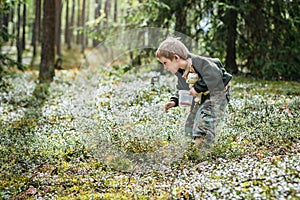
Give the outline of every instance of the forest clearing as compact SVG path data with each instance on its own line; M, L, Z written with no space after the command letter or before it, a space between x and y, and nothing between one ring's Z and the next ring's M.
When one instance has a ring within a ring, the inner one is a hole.
M299 96L299 83L282 81L278 82L256 80L239 77L233 79L231 100L226 113L224 125L214 145L209 149L198 151L184 135L183 126L185 118L186 108L178 107L167 114L163 112L163 105L174 88L174 77L169 74L162 74L145 70L124 72L124 65L91 73L88 69L58 71L55 80L48 86L36 85L37 71L30 71L23 73L11 73L3 77L5 87L1 86L1 146L0 157L1 161L0 194L2 199L137 199L217 199L222 198L271 199L300 199L300 173L299 112L300 105ZM37 94L37 90L44 91Z
M241 0L91 0L1 0L0 5L0 199L57 199L61 200L94 199L247 199L300 199L300 58L300 5L298 0L261 0L257 1ZM180 106L179 98L171 99L177 90L182 90L200 100L190 128L193 137L187 137L185 123L192 112L188 107ZM209 145L196 146L196 140L216 134L215 140ZM229 91L230 99L221 124L215 111L226 104ZM170 37L174 43L163 50L161 43ZM178 88L180 77L185 87ZM219 100L213 95L217 91ZM190 73L194 78L191 82Z

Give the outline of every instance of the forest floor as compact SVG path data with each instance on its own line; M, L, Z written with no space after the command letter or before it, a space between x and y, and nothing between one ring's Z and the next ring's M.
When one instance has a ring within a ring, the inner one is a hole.
M146 70L132 71L125 65L102 69L83 68L76 70L57 70L54 81L48 85L37 85L38 71L6 73L0 87L0 164L0 198L5 199L300 199L300 84L296 82L255 80L238 77L233 78L231 100L226 112L224 122L214 144L209 148L201 149L195 148L192 141L184 135L184 122L189 109L182 107L177 107L164 114L163 108L174 89L175 80L172 75Z

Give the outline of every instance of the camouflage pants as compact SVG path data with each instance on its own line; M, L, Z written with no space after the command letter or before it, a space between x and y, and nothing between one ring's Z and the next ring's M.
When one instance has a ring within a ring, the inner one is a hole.
M213 142L217 132L218 132L218 128L223 117L226 106L228 101L229 91L227 95L227 93L220 95L213 99L209 98L200 104L196 102L191 108L191 110L187 118L185 126L185 131L188 136L195 137L202 137L209 143Z

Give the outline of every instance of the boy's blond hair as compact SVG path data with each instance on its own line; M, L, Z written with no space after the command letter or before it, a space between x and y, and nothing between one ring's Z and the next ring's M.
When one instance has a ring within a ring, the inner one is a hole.
M171 37L169 37L161 43L156 52L156 57L159 58L164 57L171 60L173 59L175 55L177 55L183 59L187 59L188 55L189 52L187 48L179 39L180 38Z

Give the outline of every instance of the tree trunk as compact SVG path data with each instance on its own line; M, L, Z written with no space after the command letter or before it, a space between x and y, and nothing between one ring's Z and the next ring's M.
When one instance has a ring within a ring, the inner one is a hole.
M226 36L226 59L225 64L231 73L236 74L238 73L238 68L236 62L236 48L237 28L237 12L235 8L237 4L237 1L235 0L230 0L229 4L230 3L231 4L229 9L226 9L224 24L225 24L227 33ZM231 8L234 7L233 9Z
M6 32L2 29L4 29L4 22L3 17L4 19L3 13L0 13L0 32ZM3 36L0 36L0 55L1 57L2 47L3 43L1 42L3 38L3 41L5 41L5 40L4 36L5 38L4 34ZM2 65L0 65L0 82L1 80L1 74L3 70ZM1 64L1 60L0 58L0 62Z
M249 9L245 15L245 26L248 32L248 40L251 41L251 45L250 49L251 53L247 58L247 66L253 75L260 76L261 74L261 70L260 72L261 67L266 63L264 63L266 54L266 44L265 46L266 40L266 29L267 31L265 20L266 20L264 14L263 10L264 8L264 0L253 0L248 3L248 5Z
M90 5L90 1L87 1L85 2L86 6L84 6L88 9L85 10L85 14L84 27L85 27L86 21L87 22L89 21ZM86 49L86 46L87 48L89 42L89 38L87 37L87 33L86 28L85 28L84 29L84 36L85 42L84 40L85 44L84 43Z
M59 57L61 57L61 26L61 22L62 6L62 1L60 0L56 0L56 6L55 4L56 10L55 27L55 36L56 52Z
M117 4L118 0L115 0L114 3L114 22L117 22L118 10L118 8Z
M2 37L4 42L8 42L9 41L8 32L8 28L10 13L10 7L6 7L5 9L4 7L4 12L0 13L0 14L2 18L0 23L1 27L0 25L1 30L3 33Z
M84 29L85 19L85 8L86 0L84 0L82 1L82 5L81 20L81 25L82 31L80 40L81 46L81 53L84 53L85 45L85 33L84 35L85 31Z
M17 8L17 34L16 39L17 43L16 41L17 53L17 57L18 69L22 70L22 55L23 49L21 34L21 23L22 25L21 19L22 21L21 16L21 5L22 4L18 3Z
M273 60L277 60L280 55L280 51L282 43L281 40L283 39L281 38L278 30L283 30L285 29L282 22L283 21L281 17L282 16L281 11L283 9L283 5L278 1L275 1L272 6L272 3L270 7L271 8L272 8L273 15L274 15L272 23L274 27L270 31L273 36L271 40L271 45L274 50L271 54L270 52L270 59ZM288 28L286 28L286 29L290 29ZM292 16L291 18L293 18Z
M65 41L65 45L66 43L68 47L69 46L70 40L70 34L69 19L69 0L66 0L66 9L65 24L65 35L64 33Z
M37 41L40 41L40 28L41 12L41 0L36 0L35 3L35 18L33 28L33 36L32 40L33 52L33 56L35 57L37 53Z
M57 0L44 0L43 9L43 27L42 42L41 63L40 62L39 78L40 82L50 82L52 81L55 74L54 68L55 50L55 27L56 11L55 7L56 3Z
M175 22L175 31L176 31L185 35L190 35L190 31L188 27L187 26L187 20L186 15L187 17L187 12L189 1L182 1L178 0L174 2L173 13L174 11L176 20ZM191 44L189 40L185 41L185 38L182 38L182 42L184 42L187 47L190 48L192 44Z
M175 25L175 31L177 31L184 34L188 34L188 31L186 21L186 11L183 10L183 9L179 9L175 11L175 16L176 20Z
M106 0L104 9L105 15L105 19L104 24L106 28L108 25L109 14L111 6L111 0Z
M18 3L15 3L14 2L11 4L10 11L10 22L13 24L12 29L10 34L13 35L17 35L16 30L16 23L14 23L15 13L16 13L15 10L17 6L14 5ZM13 47L14 45L14 41L18 41L16 40L10 40L10 46Z
M78 6L77 13L77 29L80 28L81 24L81 7L80 0L77 1ZM76 44L82 44L80 43L81 37L81 30L77 30Z
M95 6L94 17L96 20L99 16L100 18L101 3L102 3L101 0L95 0ZM96 39L93 39L93 47L96 47L99 43L100 42ZM96 28L95 26L96 32L100 29L100 22L96 25Z
M74 0L72 2L71 16L70 27L73 27L75 23L75 9L76 1ZM73 33L73 29L69 29L69 34L70 32L69 38L69 42L67 46L69 47L66 47L70 50L71 49L71 45L74 37Z
M27 7L25 2L23 5L23 9L22 24L22 50L25 50L26 48L26 17Z

